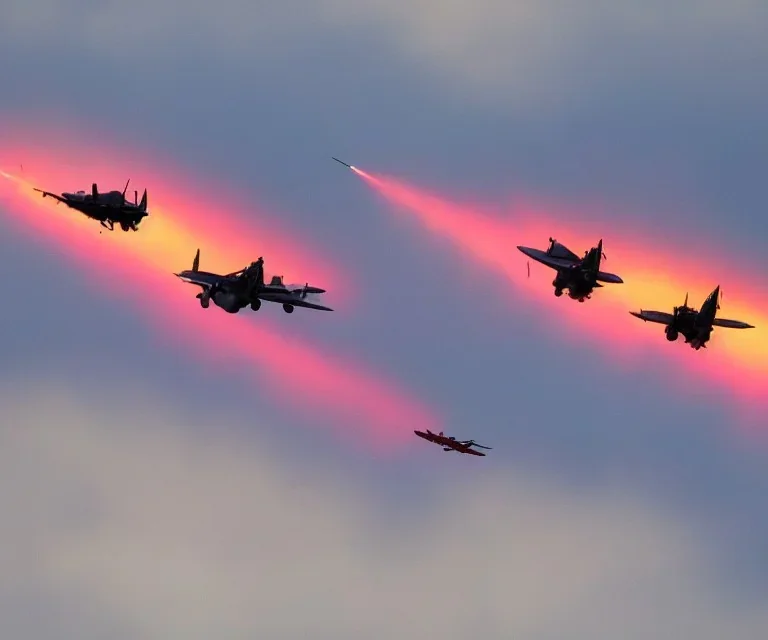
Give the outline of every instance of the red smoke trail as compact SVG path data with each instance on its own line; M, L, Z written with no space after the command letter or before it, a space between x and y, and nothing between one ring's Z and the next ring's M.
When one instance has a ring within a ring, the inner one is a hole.
M430 231L450 239L461 250L503 275L542 308L542 322L548 322L558 337L585 341L605 351L618 366L643 366L696 394L711 394L724 390L745 402L736 403L743 409L764 404L768 383L768 300L765 287L755 282L746 269L737 271L733 264L719 259L717 251L707 252L700 242L683 241L678 246L649 239L620 227L615 221L599 226L585 224L580 228L569 228L549 214L527 207L502 221L471 206L452 203L439 196L387 176L374 175L355 168L355 172L397 209L412 215ZM526 257L516 249L517 244L545 248L550 235L563 242L578 254L595 245L602 236L608 257L605 268L622 276L625 284L607 285L585 304L552 296L554 271L530 260L530 279L527 275ZM641 308L668 311L682 303L687 291L690 305L698 307L718 283L724 292L720 316L747 321L757 328L746 330L716 329L707 349L696 352L681 343L667 343L662 326L644 323L627 312Z
M23 146L5 150L4 156L24 157L23 179L17 175L5 182L3 207L18 230L75 260L102 291L129 300L137 315L157 329L164 342L178 341L184 349L247 372L266 392L279 394L279 404L304 413L321 410L346 426L375 441L378 446L392 446L410 437L412 428L436 428L436 421L430 411L393 386L334 355L319 350L266 325L268 316L232 316L214 307L202 311L194 297L195 289L173 277L173 272L188 268L197 246L202 247L202 267L230 272L253 260L257 248L264 253L267 262L286 266L285 273L294 273L298 281L308 273L331 292L338 283L335 270L322 263L316 263L296 241L283 242L261 224L255 230L230 219L229 194L224 202L217 198L208 203L189 195L189 188L178 179L165 178L170 172L153 167L144 171L149 192L150 215L138 233L108 232L98 235L99 224L30 190L32 183L52 191L87 189L92 179L107 188L122 188L130 171L119 155L89 142L87 151L75 158L82 161L77 172L65 164L74 154ZM87 153L98 159L88 163Z

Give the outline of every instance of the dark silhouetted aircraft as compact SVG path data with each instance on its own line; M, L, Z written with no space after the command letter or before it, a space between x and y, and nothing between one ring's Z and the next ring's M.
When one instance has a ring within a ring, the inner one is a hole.
M184 281L201 287L203 291L196 296L203 308L208 308L210 301L230 313L235 313L247 306L256 311L260 309L262 300L281 303L286 313L292 313L295 307L302 307L320 310L332 311L332 309L307 300L308 295L325 293L324 289L311 287L307 284L303 286L295 285L287 286L283 284L281 276L274 276L269 284L264 283L263 257L242 270L225 275L216 274L199 270L200 250L198 249L191 268L175 275Z
M138 203L138 192L134 191L134 202L132 203L126 199L126 193L130 179L122 192L114 191L99 194L96 183L93 183L90 195L84 191L79 191L75 193L64 193L60 195L34 188L45 197L51 197L82 213L88 217L99 221L102 226L111 231L114 229L114 224L119 224L123 231L138 231L138 226L147 214L147 192L145 188L141 201Z
M601 259L605 257L602 248L602 240L593 248L586 252L584 257L580 258L566 247L550 237L550 245L547 251L521 246L517 247L521 252L533 259L557 271L557 274L553 282L555 296L562 296L564 290L568 289L569 297L580 302L590 298L594 288L598 288L604 286L599 282L612 283L624 283L620 277L600 270Z
M719 303L720 289L719 284L708 296L699 311L688 306L688 293L682 306L674 307L672 314L658 311L651 311L629 312L634 316L643 320L666 325L665 332L668 341L676 341L681 333L684 337L686 343L696 350L705 347L710 338L714 327L733 328L740 329L755 328L751 325L741 321L716 318L716 314L720 307Z
M474 440L458 441L453 437L448 437L444 435L442 431L437 435L427 429L426 433L416 430L413 432L418 436L428 441L442 446L444 451L452 451L479 456L487 456L485 454L470 448L474 446L489 450L492 448L477 444Z

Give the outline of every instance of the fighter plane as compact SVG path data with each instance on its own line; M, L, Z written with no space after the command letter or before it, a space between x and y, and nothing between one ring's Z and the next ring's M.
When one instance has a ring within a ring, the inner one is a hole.
M123 231L138 231L138 227L145 216L150 215L147 211L147 192L145 188L141 201L138 203L138 192L134 191L134 202L132 203L126 199L126 192L130 181L129 179L123 191L111 191L99 194L96 182L92 184L92 189L90 195L82 190L75 193L62 193L61 195L35 188L35 191L42 193L43 197L52 197L59 203L63 203L91 218L99 221L102 226L110 231L114 229L114 224L119 224Z
M492 448L477 444L474 440L458 441L453 437L445 436L442 430L439 434L435 434L429 430L425 432L414 430L416 435L426 440L441 445L445 452L454 451L461 453L469 454L479 456L486 456L486 454L472 449L473 446L489 450Z
M319 310L333 310L307 300L308 294L324 294L326 290L315 287L294 285L287 286L282 283L282 276L273 276L269 284L265 285L264 280L263 257L240 271L222 275L199 270L200 250L198 249L191 269L174 274L183 281L201 287L202 291L196 297L203 308L208 308L211 300L218 306L229 313L236 313L248 305L254 312L260 309L262 300L281 303L286 313L292 313L295 307L304 307Z
M590 298L594 288L598 288L604 286L599 282L612 283L624 283L618 275L600 271L601 259L605 257L602 248L602 238L597 245L585 253L585 257L580 258L566 247L549 237L550 246L546 251L522 246L517 247L522 253L558 272L553 282L555 296L560 297L566 288L570 298L582 302Z
M674 306L672 314L664 312L643 310L639 312L629 311L634 316L644 320L666 325L665 330L667 340L671 342L677 340L681 333L684 337L686 343L696 350L706 346L714 326L739 329L754 328L751 324L735 320L716 318L716 313L719 308L720 286L718 285L709 295L704 302L700 311L688 306L688 296L687 292L683 306Z

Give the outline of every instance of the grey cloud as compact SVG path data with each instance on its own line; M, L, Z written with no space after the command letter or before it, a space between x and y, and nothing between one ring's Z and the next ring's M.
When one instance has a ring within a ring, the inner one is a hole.
M597 0L570 6L556 0L511 2L500 0L480 0L470 5L460 0L441 1L343 0L296 1L289 4L232 0L218 2L160 3L143 0L126 4L95 5L89 2L57 2L53 0L12 0L0 30L5 39L80 47L118 60L177 59L197 50L254 64L270 61L304 44L304 39L325 32L341 38L364 31L375 35L464 94L464 98L486 101L483 95L467 93L468 88L525 108L561 107L564 100L586 95L597 87L631 78L633 84L648 73L661 72L671 80L669 91L680 85L691 89L702 83L713 89L714 81L763 94L752 73L756 59L765 60L768 48L763 36L768 10L759 0L728 3L688 0L671 5L658 2L607 3ZM711 95L728 99L727 91ZM578 101L569 108L580 110Z
M357 479L317 461L301 465L264 438L230 441L220 421L203 417L195 430L169 406L116 404L111 412L64 389L39 385L3 389L4 422L0 431L0 502L4 515L0 609L5 611L0 627L20 637L61 637L61 628L81 637L204 638L212 637L335 638L508 637L598 639L607 638L763 638L768 623L760 598L752 605L736 600L712 571L711 550L699 530L679 518L628 495L580 492L513 470L490 471L432 486L421 507L400 513ZM23 615L28 610L58 611L63 625L56 632L44 618Z

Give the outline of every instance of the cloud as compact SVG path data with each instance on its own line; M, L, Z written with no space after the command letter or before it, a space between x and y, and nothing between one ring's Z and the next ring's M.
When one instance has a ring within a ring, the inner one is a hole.
M61 637L62 628L82 637L205 638L422 638L426 635L448 638L607 638L762 638L768 622L760 597L753 606L733 598L711 569L711 550L695 527L641 500L614 494L590 495L487 462L486 471L467 470L431 487L424 504L394 508L384 497L331 461L301 462L262 437L247 438L226 415L189 417L141 393L142 405L120 399L137 397L125 383L101 405L72 394L66 387L39 381L5 386L0 392L5 415L0 432L0 507L3 511L4 544L1 551L0 606L3 628L17 637ZM476 461L445 456L440 462L468 468ZM418 466L441 452L423 451Z
M753 73L756 61L768 58L768 48L762 27L767 10L761 0L745 0L729 3L687 0L672 5L658 2L637 3L590 0L571 6L555 0L479 0L471 5L459 0L296 0L290 4L228 0L217 2L159 3L146 0L97 6L77 0L62 3L51 0L11 0L0 29L3 38L18 43L46 41L51 45L78 48L133 64L142 59L178 61L204 50L207 56L222 56L251 66L265 63L260 53L270 52L269 65L281 56L312 45L313 38L356 39L371 33L390 48L461 91L470 90L465 99L504 98L511 104L559 107L575 95L587 95L597 87L631 81L630 88L652 77L671 93L696 87L715 93L713 98L727 94L724 85L756 92Z

